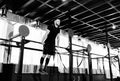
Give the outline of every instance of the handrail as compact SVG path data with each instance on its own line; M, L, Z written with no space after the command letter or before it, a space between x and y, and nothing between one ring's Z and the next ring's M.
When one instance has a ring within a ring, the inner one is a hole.
M0 44L0 45L7 46L15 47L20 48L20 46L13 45L5 44ZM40 51L44 51L42 49L38 49L26 47L23 48L27 49Z
M1 38L0 39L1 40L2 40L10 42L20 43L22 42L17 41L13 41L12 39L12 41L7 39ZM44 50L38 49L33 48L25 47L25 49L37 50L38 51L42 51ZM42 44L43 46L43 43L31 40L25 39L26 40L30 42L39 43L37 44ZM59 48L66 49L68 52L68 48L63 47L59 46L55 46ZM104 58L104 55L94 54L96 53L90 53L97 56L103 56ZM73 45L81 47L86 48L86 47L74 44L71 45ZM0 44L1 45L6 46L10 46L6 44ZM11 45L13 47L21 47L19 46ZM72 50L75 51L80 51L78 50Z

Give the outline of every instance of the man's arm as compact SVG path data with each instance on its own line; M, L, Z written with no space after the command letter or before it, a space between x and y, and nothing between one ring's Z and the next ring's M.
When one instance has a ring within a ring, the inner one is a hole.
M56 45L59 46L60 40L61 29L60 31L56 38Z
M56 45L59 46L60 38L60 34L58 34L56 38Z
M42 44L44 44L44 42L47 38L47 34L48 35L50 31L48 30L46 30L46 32L43 37L42 40Z

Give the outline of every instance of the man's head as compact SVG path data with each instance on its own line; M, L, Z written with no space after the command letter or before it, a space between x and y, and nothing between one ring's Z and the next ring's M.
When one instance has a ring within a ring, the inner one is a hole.
M55 21L54 19L54 23L55 27L59 27L60 25L60 19L56 19Z

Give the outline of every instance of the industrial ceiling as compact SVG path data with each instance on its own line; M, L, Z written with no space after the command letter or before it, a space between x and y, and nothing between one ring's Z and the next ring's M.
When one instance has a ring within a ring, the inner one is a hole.
M28 18L30 18L32 19L48 25L51 24L51 20L57 18L61 19L61 27L63 30L67 30L69 28L73 29L75 35L81 36L89 39L89 40L97 42L101 44L106 44L106 31L108 32L108 36L111 47L115 48L119 48L120 46L120 26L119 28L120 22L120 0L1 0L0 3L0 7L1 9L4 5L5 6L9 9L12 10L12 13ZM116 26L116 29L113 29L112 26Z

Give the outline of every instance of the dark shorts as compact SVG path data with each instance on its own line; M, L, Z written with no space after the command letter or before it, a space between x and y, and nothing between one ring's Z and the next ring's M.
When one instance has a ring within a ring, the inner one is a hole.
M43 49L43 54L44 54L47 55L45 54L51 55L55 55L55 44L44 44Z

